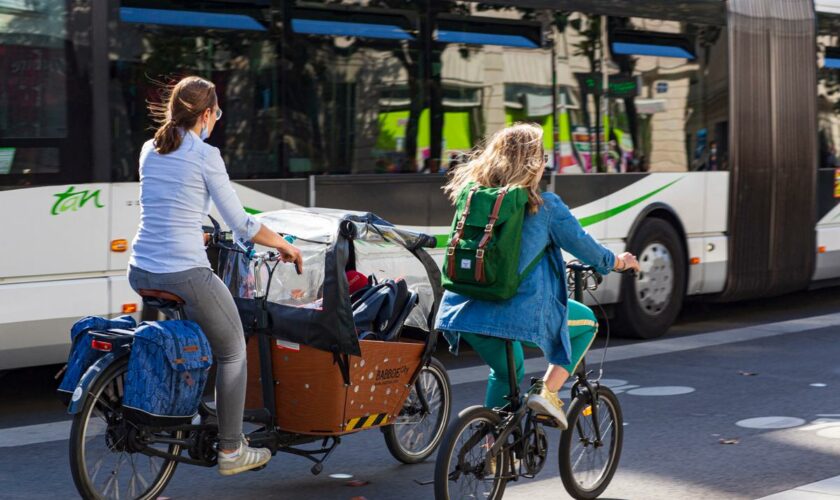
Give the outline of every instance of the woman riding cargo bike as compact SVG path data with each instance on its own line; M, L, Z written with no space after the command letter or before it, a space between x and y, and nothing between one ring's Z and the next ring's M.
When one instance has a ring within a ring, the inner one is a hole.
M576 301L568 301L562 251L569 252L592 266L585 272L638 271L637 259L629 253L614 254L586 233L564 203L554 193L540 193L540 184L546 164L542 128L528 124L517 124L492 135L484 149L476 152L470 161L456 169L444 189L457 208L444 261L443 283L445 291L435 324L455 351L462 337L491 368L484 407L472 407L461 412L448 431L438 455L435 477L435 490L437 499L500 498L506 482L522 475L532 476L542 464L522 463L529 450L540 449L544 460L545 436L536 424L542 423L566 430L567 417L557 393L578 366L597 333L597 323L590 309ZM550 364L544 376L533 383L525 399L529 411L525 430L503 432L507 423L520 423L526 410L512 391L524 378L523 342L540 346ZM530 448L513 449L526 440L531 439ZM523 436L522 432L533 432L533 436ZM507 446L507 438L517 446Z
M87 317L73 325L71 355L60 388L73 419L70 435L70 466L75 485L83 498L155 499L162 493L179 463L217 468L223 476L263 468L276 452L292 453L314 462L310 472L317 475L344 435L379 427L390 453L403 464L423 461L437 449L449 419L451 391L444 365L432 357L436 337L431 327L441 295L439 267L425 250L437 242L432 236L400 229L371 213L308 208L269 211L253 217L245 213L229 181L219 150L204 143L221 115L212 82L188 76L173 88L156 138L145 144L141 154L141 225L133 246L128 279L146 305L156 307L172 320L137 324L130 316L113 319ZM233 232L201 226L212 200ZM215 407L201 398L213 359L217 363ZM218 276L211 270L208 254L213 256Z

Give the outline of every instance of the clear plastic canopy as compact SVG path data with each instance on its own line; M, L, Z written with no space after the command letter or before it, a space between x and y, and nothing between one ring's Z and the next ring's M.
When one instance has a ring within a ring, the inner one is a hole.
M255 269L254 264L244 262L233 254L220 263L220 274L236 296L245 299L267 296L268 302L288 308L323 311L325 304L336 304L335 300L325 300L325 293L341 294L339 305L349 304L350 299L346 284L345 269L353 269L369 277L373 276L380 281L387 279L404 279L410 290L418 294L419 302L406 320L406 325L429 331L431 314L439 297L439 277L436 265L423 250L423 246L434 246L434 239L427 235L399 228L370 213L316 208L296 208L263 213L257 216L260 222L275 232L292 237L293 244L301 251L303 258L303 273L298 275L293 265L280 263L269 273L270 262ZM345 286L324 286L334 274L345 281ZM348 243L346 255L336 251L344 240ZM331 266L331 259L340 261ZM338 268L331 273L331 267Z

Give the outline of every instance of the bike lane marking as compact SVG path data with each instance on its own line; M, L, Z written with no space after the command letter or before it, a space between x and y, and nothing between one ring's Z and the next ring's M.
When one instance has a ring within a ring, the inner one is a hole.
M840 476L836 476L827 479L808 484L760 498L757 500L819 500L823 499L827 500L840 498Z
M70 432L71 422L70 420L26 426L10 428L0 430L0 448L22 446L60 440L64 440L68 439Z

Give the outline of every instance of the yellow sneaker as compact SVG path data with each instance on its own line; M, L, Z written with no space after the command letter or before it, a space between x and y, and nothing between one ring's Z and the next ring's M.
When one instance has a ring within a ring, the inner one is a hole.
M543 381L539 381L533 385L528 394L527 399L527 406L539 415L546 415L555 419L559 429L566 429L568 425L562 401L558 398L557 393L549 391L544 385Z

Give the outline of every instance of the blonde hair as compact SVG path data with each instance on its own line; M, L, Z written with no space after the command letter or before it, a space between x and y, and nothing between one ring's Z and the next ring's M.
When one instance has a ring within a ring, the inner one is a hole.
M536 213L543 202L539 187L544 164L543 131L541 127L528 123L517 123L498 131L487 140L486 146L477 148L471 153L467 163L456 167L443 189L454 205L462 190L471 182L487 187L522 187L528 190L528 208L530 213Z

